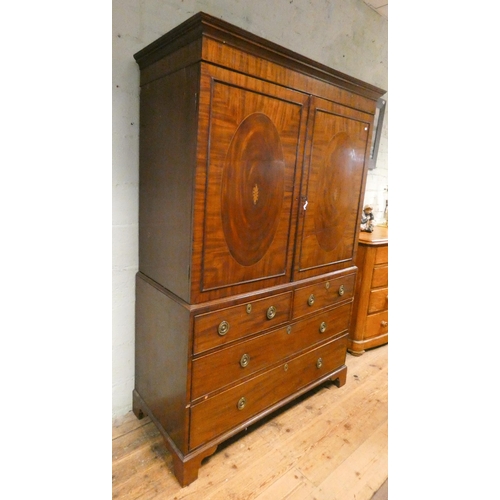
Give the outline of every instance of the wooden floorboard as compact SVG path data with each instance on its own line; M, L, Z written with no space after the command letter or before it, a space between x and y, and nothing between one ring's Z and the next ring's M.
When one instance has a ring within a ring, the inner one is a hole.
M332 384L322 385L258 423L220 445L216 453L204 460L197 480L187 487L181 489L173 473L172 459L158 430L148 418L139 420L130 412L122 418L113 420L113 498L123 500L180 500L185 499L208 500L369 500L388 478L387 444L388 424L388 345L370 350L358 357L348 354L346 362L348 369L346 384L341 389Z

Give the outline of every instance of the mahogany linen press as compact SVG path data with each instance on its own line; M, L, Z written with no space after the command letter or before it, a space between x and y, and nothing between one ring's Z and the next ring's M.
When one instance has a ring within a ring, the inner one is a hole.
M197 478L202 459L214 453L218 444L328 379L340 387L346 382L346 352L357 267L354 263L367 169L366 164L377 100L385 91L334 70L205 13L198 13L134 55L140 69L139 271L136 278L136 350L133 410L140 419L146 413L159 429L173 458L175 476L183 487Z

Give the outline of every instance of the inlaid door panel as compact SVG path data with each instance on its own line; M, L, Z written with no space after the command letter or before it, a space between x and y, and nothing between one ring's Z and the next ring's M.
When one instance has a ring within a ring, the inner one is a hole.
M313 99L311 105L306 158L301 199L298 244L300 248L296 270L302 277L325 273L353 265L353 256L360 215L365 174L365 157L372 115L361 113L321 99Z
M248 77L213 67L210 71L210 107L205 216L203 236L202 290L209 290L279 276L291 276L292 244L295 231L292 225L294 189L298 191L299 175L298 160L299 148L303 149L308 96Z

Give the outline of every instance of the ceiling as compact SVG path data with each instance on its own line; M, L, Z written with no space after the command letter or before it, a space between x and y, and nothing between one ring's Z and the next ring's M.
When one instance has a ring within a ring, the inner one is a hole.
M388 0L364 0L365 3L382 16L388 18Z

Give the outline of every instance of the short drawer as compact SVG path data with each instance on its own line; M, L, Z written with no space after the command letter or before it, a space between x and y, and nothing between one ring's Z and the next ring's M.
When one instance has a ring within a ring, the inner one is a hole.
M245 422L272 405L293 394L298 390L326 376L344 365L345 361L347 342L347 333L339 338L287 361L242 383L212 397L204 400L191 408L190 449L193 449Z
M382 266L374 267L373 271L372 278L371 288L383 287L388 285L388 265Z
M272 328L289 321L292 297L292 291L263 299L248 302L235 306L199 315L194 318L194 338L193 353L197 354L212 348L220 346L254 333Z
M378 336L384 334L388 332L388 311L384 311L379 313L373 314L367 316L366 324L366 328L364 337L365 339Z
M376 252L375 261L375 265L388 263L388 246L377 247Z
M352 304L348 303L332 310L322 312L312 317L232 345L193 360L192 367L192 380L191 399L196 399L240 380L256 372L288 358L318 343L346 332L348 328Z
M378 289L370 291L369 300L368 310L368 314L379 312L383 311L388 309L388 288L381 288L383 289Z
M297 289L294 294L293 305L293 317L294 319L330 306L344 300L352 298L355 284L355 274L349 275L324 281L316 284Z

